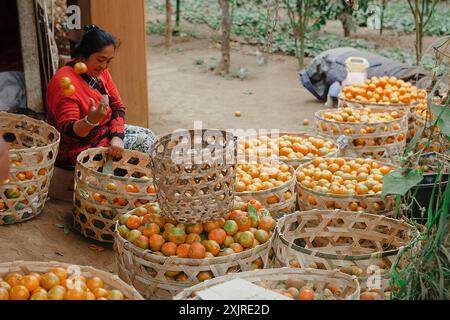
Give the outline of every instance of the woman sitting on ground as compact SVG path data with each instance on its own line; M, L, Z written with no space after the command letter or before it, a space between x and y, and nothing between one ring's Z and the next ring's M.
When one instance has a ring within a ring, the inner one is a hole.
M48 85L47 94L47 119L50 124L56 127L61 134L61 141L56 162L57 167L68 170L74 170L77 156L83 151L89 148L110 147L110 156L115 158L120 156L124 148L144 152L148 152L155 140L155 135L148 129L124 124L126 109L108 69L119 45L117 39L107 32L93 25L85 27L85 34L75 50L75 58L57 72ZM67 80L66 76L75 88L75 92L65 92L61 86L61 81ZM77 62L83 62L87 67L87 72L80 74L74 71L74 67Z

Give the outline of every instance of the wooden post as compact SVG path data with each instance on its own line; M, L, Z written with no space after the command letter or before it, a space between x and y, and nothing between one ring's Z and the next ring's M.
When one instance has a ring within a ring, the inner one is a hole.
M127 109L126 123L149 128L149 123L147 61L146 28L145 13L145 5L144 0L122 1L124 0L91 0L89 14L91 23L95 24L111 33L120 40L121 45L111 66L111 73Z
M40 62L38 44L38 37L36 27L36 23L34 1L24 0L17 0L17 5L21 38L21 42L23 65L26 86L27 108L37 113L44 113L42 90L40 67Z

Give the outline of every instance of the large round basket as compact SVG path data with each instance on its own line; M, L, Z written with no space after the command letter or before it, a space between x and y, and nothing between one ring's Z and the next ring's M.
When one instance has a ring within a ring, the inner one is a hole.
M371 195L344 195L318 192L308 188L306 188L296 180L296 185L297 203L300 210L305 211L317 209L327 210L328 209L338 209L350 211L357 211L383 215L392 215L395 208L395 197L392 195L387 195L383 198L380 193ZM391 165L379 161L380 165L393 166ZM302 166L296 169L301 170ZM308 163L303 166L310 165ZM347 160L351 158L344 158Z
M25 116L0 112L0 134L9 145L10 167L10 173L8 179L0 187L0 225L11 224L25 221L33 218L41 214L47 200L50 181L53 174L54 166L58 151L60 135L56 129L42 121L36 120Z
M116 229L114 246L116 263L119 271L118 274L123 280L132 285L147 299L162 300L160 299L170 300L177 294L183 290L200 282L199 278L202 274L207 273L212 275L212 277L219 277L229 273L235 272L248 271L255 267L262 268L268 267L270 263L269 259L273 237L267 242L252 249L228 256L202 259L196 259L180 258L175 256L169 257L154 254L149 250L143 250L137 247L122 237ZM183 273L188 277L186 281L180 282L169 280L166 275L176 276Z
M0 278L10 273L16 272L25 275L32 273L44 273L48 272L53 268L57 267L66 269L69 275L80 275L86 277L86 278L97 277L101 278L104 282L106 288L115 289L120 290L124 295L126 300L144 300L140 294L131 286L122 281L117 275L113 274L88 266L82 266L53 261L47 262L13 261L15 262L8 262L0 263Z
M360 277L365 277L376 273L382 276L390 272L392 265L396 258L400 249L415 237L415 229L406 222L382 216L364 213L358 213L335 210L314 210L305 212L298 212L280 219L277 225L274 242L275 259L274 257L274 266L287 266L304 268L309 267L330 270L336 269Z
M366 103L350 101L344 99L338 98L338 107L341 108L349 107L356 108L363 108L367 107L374 108L385 108L394 111L403 111L407 113L408 119L408 130L406 140L408 142L414 137L415 131L415 122L412 114L417 105L421 103L419 100L419 102L407 104L403 103L390 104L376 103Z
M234 184L236 173L235 169L236 161L236 138L232 133L224 131L211 129L212 130L199 130L181 131L161 137L153 146L151 152L151 163L157 190L158 198L163 214L181 223L196 224L220 218L232 208L235 188Z
M348 141L348 145L342 149L343 156L350 157L358 157L369 158L392 163L399 163L406 147L406 137L408 129L408 114L403 111L397 111L402 114L398 119L390 121L375 123L360 123L338 122L326 119L325 114L335 111L333 109L325 109L315 113L317 130L323 135L332 139L337 139L341 136L347 137ZM382 113L392 111L388 109L379 107L375 108L370 108L372 112Z
M156 200L156 194L154 189L149 156L143 153L131 150L124 150L122 157L111 162L106 161L109 148L97 148L84 151L77 157L77 163L75 171L75 185L73 215L74 219L74 228L85 236L99 241L112 243L114 239L114 225L119 216L137 207Z
M264 283L268 289L273 289L281 282L292 282L292 286L297 286L297 289L301 289L301 285L306 283L313 284L317 292L324 292L327 287L331 285L335 290L340 292L337 300L359 300L360 287L356 277L352 277L344 273L333 270L299 269L297 268L277 268L273 269L257 270L229 275L209 280L186 289L182 292L174 297L174 300L198 300L196 293L213 287L217 285L222 284L234 279L239 278L256 284L260 283Z
M280 217L286 214L294 212L297 206L296 201L296 181L294 168L290 167L291 179L279 186L271 189L253 192L245 191L247 192L236 192L236 196L241 198L243 201L257 200L270 212L271 216L278 219Z
M304 139L311 138L322 139L333 144L332 150L329 152L319 156L324 158L331 157L337 157L340 153L339 146L331 139L318 135L314 135L304 132L293 133L285 132L276 133L246 136L239 139L238 146L238 159L242 158L248 162L253 161L261 162L267 160L267 158L283 162L291 166L295 169L302 164L310 161L316 158L306 155L301 158L290 158L286 156L280 156L279 151L280 147L276 140L278 139L291 138L300 138ZM266 152L258 153L250 155L245 152L245 143L249 140L253 143L257 142L260 138L264 138L264 147L271 145L277 149L275 153L268 157Z

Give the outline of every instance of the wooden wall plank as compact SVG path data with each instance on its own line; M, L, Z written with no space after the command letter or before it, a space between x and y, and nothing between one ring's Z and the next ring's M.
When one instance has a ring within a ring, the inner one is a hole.
M120 40L121 46L117 52L110 71L127 108L127 112L126 123L147 127L149 126L147 67L146 27L145 14L145 0L139 0L127 1L121 0L90 0L90 14L91 22L110 32Z
M41 76L38 43L38 37L36 27L36 23L34 1L26 0L17 0L21 38L22 56L26 87L27 104L27 108L35 112L40 113L44 112L41 80Z

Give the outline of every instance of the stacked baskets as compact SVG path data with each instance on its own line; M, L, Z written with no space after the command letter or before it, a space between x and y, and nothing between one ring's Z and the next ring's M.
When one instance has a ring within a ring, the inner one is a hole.
M42 213L45 204L47 200L49 185L53 173L54 165L57 156L60 136L57 130L44 122L33 119L25 116L0 112L0 133L9 145L10 162L11 164L9 178L0 187L0 225L17 223L31 219Z
M406 147L407 123L407 113L400 111L395 111L397 118L388 121L366 122L335 121L332 116L335 110L331 109L326 109L317 112L315 115L317 128L321 134L333 139L338 139L341 135L348 138L348 144L342 151L344 156L349 157L361 157L365 158L369 157L377 160L395 163L399 163ZM383 108L372 108L363 110L369 110L373 114L390 114L390 110ZM343 110L352 112L351 107Z
M216 130L204 130L200 131L186 131L162 137L153 147L151 163L159 202L164 216L175 223L192 224L204 223L221 218L233 209L234 199L234 185L236 173L235 159L236 155L235 137L227 132ZM243 252L211 258L199 259L182 258L175 256L162 256L148 250L143 250L123 238L116 229L115 238L115 255L119 273L122 279L131 284L147 299L170 299L176 294L200 281L201 275L207 273L217 277L228 273L251 270L255 261L260 261L258 267L267 267L272 242L270 241ZM171 278L182 273L186 276L184 281L173 281ZM207 145L214 145L208 154L204 151Z
M84 151L78 156L75 172L75 185L73 214L74 218L74 228L85 236L99 241L112 243L114 239L114 225L119 216L135 208L155 200L156 196L150 166L150 160L148 156L137 151L125 150L121 158L110 162L106 161L109 148L97 148Z

